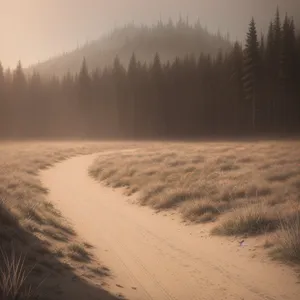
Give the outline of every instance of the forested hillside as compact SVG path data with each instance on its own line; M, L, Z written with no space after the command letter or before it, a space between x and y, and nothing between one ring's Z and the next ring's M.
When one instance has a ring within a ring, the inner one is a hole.
M228 50L231 46L228 40L223 37L219 34L212 34L202 27L199 22L194 25L190 25L187 20L180 19L175 25L171 20L166 24L160 22L155 26L151 27L143 26L137 26L130 24L124 27L116 29L110 34L96 41L87 44L70 53L66 53L61 56L52 58L47 61L29 68L30 71L34 70L43 75L61 75L69 71L74 74L79 71L82 62L82 58L85 57L91 69L100 68L112 65L114 59L117 55L122 63L126 66L129 62L131 56L134 51L138 60L149 63L152 61L156 52L160 53L160 57L163 62L174 59L177 57L183 57L188 53L192 53L198 56L202 53L216 55L219 49Z
M88 71L96 65L89 65L84 59L79 74L66 73L62 79L54 77L50 80L43 79L37 72L28 78L24 75L21 64L12 72L0 69L0 135L5 138L37 137L136 138L182 138L218 135L236 135L282 133L300 133L300 36L296 32L293 20L287 16L281 21L278 11L270 24L268 35L264 37L258 37L255 21L250 22L245 46L236 43L230 52L219 51L215 58L212 54L186 54L185 58L179 58L163 63L161 57L161 53L157 53L149 65L139 62L135 54L132 54L128 68L116 56L112 67Z

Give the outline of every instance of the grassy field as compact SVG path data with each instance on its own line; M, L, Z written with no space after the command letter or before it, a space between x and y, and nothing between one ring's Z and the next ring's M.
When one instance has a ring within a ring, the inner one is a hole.
M90 169L90 175L100 181L106 182L109 186L126 188L126 194L137 193L141 205L148 205L158 210L176 209L185 220L204 223L215 222L211 233L220 235L251 236L263 234L267 236L266 247L271 248L274 255L287 260L300 261L300 142L270 142L264 142L190 143L170 143L147 145L134 154L112 155L108 157L99 157Z
M66 289L76 291L87 289L91 290L89 283L90 278L95 283L98 279L108 274L107 269L100 265L93 257L93 248L75 234L76 233L50 202L46 200L47 191L42 185L38 177L39 170L46 168L57 162L79 154L86 154L108 150L116 150L124 146L117 143L69 142L1 142L0 147L0 291L0 298L4 300L23 299L33 299L37 293L43 299L46 294L51 299L61 299L62 295ZM78 276L86 278L87 282L77 281ZM103 296L104 292L98 291L94 292ZM75 286L70 287L70 282L74 282ZM34 287L31 291L29 286Z
M176 209L185 219L194 222L214 222L213 233L225 235L254 235L272 233L272 239L268 238L265 244L282 257L292 260L300 260L300 198L300 143L296 142L221 143L128 143L63 142L2 142L0 150L0 293L3 299L33 299L27 296L39 294L41 299L48 298L63 299L65 290L72 291L75 295L84 289L106 299L115 299L98 287L94 289L95 283L101 284L103 277L108 276L110 271L93 258L93 246L83 241L50 202L46 201L47 191L38 178L39 170L49 167L55 163L76 155L119 149L140 148L136 152L124 154L110 154L98 158L90 169L92 176L114 187L125 187L128 194L136 193L142 205L148 205L158 210ZM17 272L21 276L17 277L11 276ZM33 286L33 290L29 290L29 285Z

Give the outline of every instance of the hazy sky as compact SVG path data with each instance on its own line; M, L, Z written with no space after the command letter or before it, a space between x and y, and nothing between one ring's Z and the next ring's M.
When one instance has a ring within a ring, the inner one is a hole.
M77 43L82 44L87 40L95 39L115 26L134 21L138 24L143 23L151 24L160 18L165 19L172 17L175 21L181 13L184 18L187 14L192 22L199 17L202 24L206 26L213 31L229 32L232 38L242 38L252 15L256 17L259 27L266 27L278 4L280 5L282 12L288 11L292 13L300 9L300 0L0 0L0 59L5 67L16 65L20 58L25 66L76 47Z

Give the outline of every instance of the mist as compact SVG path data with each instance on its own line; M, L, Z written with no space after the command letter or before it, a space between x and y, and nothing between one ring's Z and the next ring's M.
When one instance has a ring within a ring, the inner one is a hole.
M229 33L231 40L237 39L243 41L251 16L255 17L257 23L258 31L264 31L267 27L271 17L273 16L277 5L279 5L282 16L286 12L294 16L297 22L299 16L294 14L300 10L300 2L296 0L281 1L277 0L213 0L159 0L148 1L142 0L114 0L110 1L98 0L42 0L29 0L25 1L15 0L6 1L0 0L1 5L0 16L0 34L2 38L0 52L1 62L6 67L14 67L19 59L25 67L66 51L69 51L112 30L113 28L133 21L137 24L151 25L161 19L166 22L169 18L177 20L181 14L184 19L188 17L190 22L198 20L212 32L219 31L224 34Z

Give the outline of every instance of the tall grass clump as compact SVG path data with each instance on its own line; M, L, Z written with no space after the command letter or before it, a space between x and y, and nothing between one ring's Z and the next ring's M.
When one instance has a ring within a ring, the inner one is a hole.
M278 226L278 219L274 213L274 211L262 203L257 203L249 206L245 206L241 208L237 208L232 211L217 227L213 229L212 233L216 234L227 235L256 235L275 230Z
M3 250L1 247L0 252L0 296L1 300L18 300L33 299L33 292L31 286L27 284L27 279L32 269L27 269L25 265L25 256L21 254L17 254L13 248L10 252Z
M300 210L291 218L282 220L280 223L280 230L278 234L278 249L281 257L287 260L300 262Z

